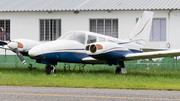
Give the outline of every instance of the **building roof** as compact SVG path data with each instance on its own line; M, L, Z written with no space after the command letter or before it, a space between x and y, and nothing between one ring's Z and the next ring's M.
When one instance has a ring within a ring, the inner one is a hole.
M0 12L7 12L26 11L80 11L105 10L146 10L169 10L180 9L180 0L0 0Z

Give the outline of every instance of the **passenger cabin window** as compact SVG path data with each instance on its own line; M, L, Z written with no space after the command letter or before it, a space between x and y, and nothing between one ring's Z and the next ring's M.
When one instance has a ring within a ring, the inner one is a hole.
M108 40L108 42L112 42L115 43L113 40Z
M72 34L66 39L69 40L74 40L79 42L83 44L85 44L85 34L81 32L72 32Z
M96 38L97 40L96 36L88 35L87 44L93 43L96 42Z
M99 37L98 40L98 42L105 42L107 40L105 38Z

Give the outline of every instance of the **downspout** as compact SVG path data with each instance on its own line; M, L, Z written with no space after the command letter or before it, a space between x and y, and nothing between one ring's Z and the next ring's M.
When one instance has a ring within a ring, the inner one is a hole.
M167 28L168 26L167 33L168 31L167 36L167 40L166 38L167 41L166 48L170 48L170 43L169 41L170 37L169 39L170 35L169 36L170 32L170 15L171 17L170 13L171 15L171 10L168 10L168 21Z

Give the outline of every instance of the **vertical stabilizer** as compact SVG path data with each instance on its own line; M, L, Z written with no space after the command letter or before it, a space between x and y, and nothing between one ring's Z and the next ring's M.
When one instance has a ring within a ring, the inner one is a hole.
M128 37L130 41L134 41L141 44L145 44L145 43L149 42L149 38L151 29L153 16L154 12L146 11L145 10L142 16L143 17L140 17L132 32L129 37Z

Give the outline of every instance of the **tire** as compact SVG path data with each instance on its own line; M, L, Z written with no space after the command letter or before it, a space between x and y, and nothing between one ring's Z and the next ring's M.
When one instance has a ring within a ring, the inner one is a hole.
M47 74L47 75L56 73L55 66L53 65L46 65L45 70Z
M120 74L121 70L121 69L118 65L116 68L115 74Z

